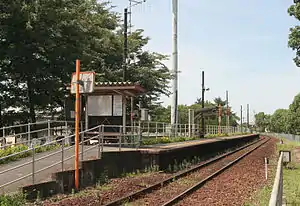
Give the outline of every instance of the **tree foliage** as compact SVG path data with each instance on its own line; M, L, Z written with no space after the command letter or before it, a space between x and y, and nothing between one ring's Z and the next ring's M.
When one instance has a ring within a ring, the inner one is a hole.
M291 28L290 29L290 33L289 35L288 46L297 53L294 59L295 64L299 67L300 67L300 25L299 27L298 25ZM291 5L288 10L288 14L293 17L300 21L300 3L296 3L296 4Z
M258 131L269 131L278 133L282 133L299 134L300 132L300 115L299 117L300 111L300 94L299 94L295 96L293 101L290 105L288 109L277 109L272 115L268 115L262 112L259 113L255 115L255 124Z
M178 123L181 124L187 124L188 122L188 113L189 109L194 109L195 121L196 124L200 124L201 116L199 111L202 107L201 103L201 99L197 98L197 99L194 104L190 105L178 105ZM152 121L165 122L169 122L170 118L170 106L165 107L161 106L159 106L152 111L151 114L153 117ZM226 101L224 101L219 97L215 98L213 102L207 101L205 103L205 108L210 107L215 107L220 104L223 106L222 109L222 118L221 125L225 126L226 124L226 112L225 107ZM205 123L208 125L218 125L218 117L216 113L215 114L209 115L205 115ZM237 122L239 119L233 111L231 111L230 116L230 122L229 122L231 126L237 126L238 124Z
M40 0L34 1L12 0L0 2L1 13L0 18L0 70L1 74L0 81L0 113L4 124L10 124L15 121L28 121L35 122L37 113L42 111L53 112L58 108L63 107L65 95L70 93L65 89L70 82L71 75L75 70L75 60L80 58L83 71L94 71L102 76L96 81L121 81L122 75L123 53L123 40L121 15L110 10L112 5L94 0ZM128 81L139 81L148 92L140 99L144 104L157 102L161 94L169 95L168 86L171 76L167 67L161 63L167 56L142 49L149 43L149 38L143 36L143 30L138 29L130 34L128 38L130 60L128 68Z

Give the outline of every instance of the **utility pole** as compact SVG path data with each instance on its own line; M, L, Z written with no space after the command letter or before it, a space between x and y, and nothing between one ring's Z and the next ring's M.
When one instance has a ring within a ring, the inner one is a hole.
M128 8L125 8L124 11L124 43L123 60L123 82L127 81L126 80L127 64L128 48Z
M242 129L243 127L242 128L243 120L243 115L242 104L241 107L241 112L240 119L241 131L242 133Z
M229 133L229 104L228 95L228 91L226 91L226 120L227 134Z
M139 1L133 0L129 0L129 6L130 12L128 12L128 8L124 8L124 41L123 60L123 82L126 82L127 80L127 75L128 57L128 14L130 14L130 30L131 28L131 11L132 7L137 6L135 5L141 4L147 0ZM125 96L122 96L123 106L123 131L125 134L126 120L126 101ZM131 113L130 117L131 125L131 129L133 132L133 117L134 103L134 99L135 98L131 97ZM136 4L132 4L133 1Z
M127 65L128 47L128 18L127 20L128 14L128 8L125 8L124 11L124 42L123 59L123 82L126 82ZM125 134L126 132L126 96L124 95L122 95L122 118L123 133ZM132 123L132 117L131 119L131 125Z
M172 49L172 68L173 66L172 72L174 76L173 75L172 84L172 92L171 111L171 125L176 125L178 121L177 117L179 116L177 114L178 110L177 106L178 102L178 46L177 35L178 29L177 29L178 9L178 0L172 0L172 16L173 32L172 36L173 40Z
M202 104L202 108L206 107L205 106L205 98L204 100L205 96L204 98L205 94L205 90L204 77L204 71L202 71L202 99L201 97ZM203 138L205 135L205 126L204 113L202 113L201 118L201 122L202 132L201 137Z

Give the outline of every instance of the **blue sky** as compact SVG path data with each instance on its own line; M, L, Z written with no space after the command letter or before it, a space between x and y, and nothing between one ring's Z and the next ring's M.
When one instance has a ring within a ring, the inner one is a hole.
M240 105L250 104L251 117L256 112L263 111L270 114L279 108L287 108L292 101L294 96L300 91L300 69L295 66L293 62L294 52L287 47L289 28L299 23L294 18L289 16L287 12L288 7L292 4L293 0L249 0L245 1L237 0L216 1L206 0L179 0L178 35L179 63L179 104L192 104L201 94L201 69L205 71L206 86L210 88L205 97L210 100L218 96L225 98L225 91L228 90L230 103L239 115ZM146 49L170 55L172 51L172 25L171 0L148 0L142 5L138 5L132 9L132 22L135 27L145 29L145 35L152 39ZM128 4L128 0L111 0L112 4L117 6L116 11L121 12ZM170 98L162 97L165 105L170 104ZM165 63L171 68L171 59Z

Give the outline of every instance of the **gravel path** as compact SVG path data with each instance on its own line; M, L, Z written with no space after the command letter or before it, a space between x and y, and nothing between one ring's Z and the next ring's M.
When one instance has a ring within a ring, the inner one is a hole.
M238 162L238 163L210 181L201 188L177 204L181 206L191 205L195 205L199 206L204 205L228 206L241 205L252 195L252 193L263 187L266 182L265 178L264 161L265 156L270 158L276 152L275 149L276 139L271 139L270 141L247 156Z

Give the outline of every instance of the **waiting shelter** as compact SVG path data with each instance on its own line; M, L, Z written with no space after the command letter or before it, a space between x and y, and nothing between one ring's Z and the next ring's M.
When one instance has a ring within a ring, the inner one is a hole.
M81 119L84 119L85 123L85 129L91 128L100 125L114 125L114 127L107 127L108 130L103 132L115 133L116 132L121 132L119 128L123 128L124 134L127 123L126 123L129 116L126 111L126 107L129 97L132 102L136 96L144 94L145 90L139 83L129 82L95 82L95 73L89 72L84 72L91 77L89 78L85 78L81 76L82 81L81 88ZM68 109L66 109L67 113L66 115L69 120L74 120L75 114L74 95L68 102ZM133 112L133 104L131 104L131 112ZM70 91L71 89L71 93L74 93L71 86ZM72 84L75 82L73 77Z

